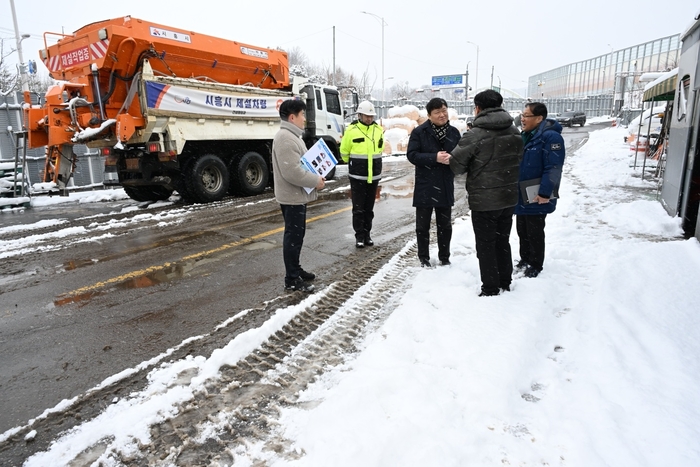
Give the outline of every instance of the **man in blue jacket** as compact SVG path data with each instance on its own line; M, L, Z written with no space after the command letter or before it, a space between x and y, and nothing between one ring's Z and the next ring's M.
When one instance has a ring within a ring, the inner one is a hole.
M523 189L519 190L519 200L515 210L516 218L516 228L520 243L519 247L520 259L515 268L522 271L526 277L537 277L542 270L545 254L545 217L556 209L556 194L559 188L565 156L565 145L561 135L562 127L558 122L547 118L547 109L544 104L537 102L527 104L521 116L522 122L522 135L524 146L524 153L520 168L520 182L540 179L537 194L530 202L523 198Z
M428 120L412 131L408 142L407 158L415 167L415 183L413 205L416 209L416 228L418 256L422 267L431 267L429 251L430 227L433 209L435 213L437 231L438 258L442 266L450 265L450 245L452 233L452 224L451 211L454 204L454 175L449 165L450 153L456 146L460 138L460 131L450 125L447 103L443 98L433 98L426 105Z

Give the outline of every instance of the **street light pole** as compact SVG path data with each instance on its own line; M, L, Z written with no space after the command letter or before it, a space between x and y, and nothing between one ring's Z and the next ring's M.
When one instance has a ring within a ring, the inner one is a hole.
M611 48L610 55L610 61L611 71L608 79L612 79L612 83L613 83L612 87L611 100L612 101L611 106L611 117L615 112L615 92L617 76L616 77L615 67L613 63L613 55L614 49L611 44L606 44Z
M29 87L28 78L22 52L21 43L24 39L31 36L27 34L20 36L19 31L16 14L14 3L14 0L10 0L12 14L13 18L17 51L19 60L20 76L20 84L23 92L29 91Z
M476 57L476 61L475 82L475 90L478 91L478 80L479 60L479 45L475 43L470 41L465 41L468 43L476 46L477 53Z
M385 64L384 55L385 50L384 43L384 26L389 24L385 22L384 18L372 13L366 11L362 11L363 14L366 14L374 17L380 21L382 29L382 43L381 47L382 55L381 61L382 65L381 64L382 70L381 69L382 83L382 102L384 102L384 96L385 98L384 91L384 62Z
M465 84L465 105L468 100L469 86L469 66L470 62L469 60L466 67Z
M393 75L392 77L388 77L383 80L382 86L382 90L384 90L386 81L394 79ZM382 96L384 100L384 92Z

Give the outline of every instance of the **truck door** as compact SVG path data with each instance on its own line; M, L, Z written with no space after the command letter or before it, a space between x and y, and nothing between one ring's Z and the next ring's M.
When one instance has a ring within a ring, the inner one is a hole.
M324 88L324 102L327 113L328 123L327 127L329 134L339 141L344 131L344 120L340 96L339 92L335 89Z
M325 135L329 134L329 128L328 126L329 122L329 116L325 110L324 94L319 87L314 87L316 108L316 130L318 135Z

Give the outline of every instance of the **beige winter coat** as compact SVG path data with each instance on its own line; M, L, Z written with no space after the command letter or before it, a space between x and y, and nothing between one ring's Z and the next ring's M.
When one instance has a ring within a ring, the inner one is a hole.
M309 194L303 187L313 188L318 184L319 176L306 170L299 161L307 149L301 137L303 131L291 123L283 120L280 125L280 129L275 136L272 147L272 162L275 198L279 204L290 205L301 205L317 199L317 193L315 189Z

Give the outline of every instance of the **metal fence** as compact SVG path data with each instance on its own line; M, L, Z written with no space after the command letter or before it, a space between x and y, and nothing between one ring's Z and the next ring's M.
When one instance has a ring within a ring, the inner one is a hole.
M613 94L603 95L590 96L583 98L556 98L550 99L544 98L538 101L546 105L549 113L559 113L567 111L584 111L588 117L594 117L610 115L613 109ZM398 100L386 101L374 100L375 108L378 114L376 118L387 118L391 108L407 105L412 105L421 109L425 108L428 100ZM473 101L455 101L447 100L448 107L454 109L459 114L472 115L474 110ZM504 97L503 107L507 110L512 111L522 110L529 100L524 98L516 98Z

